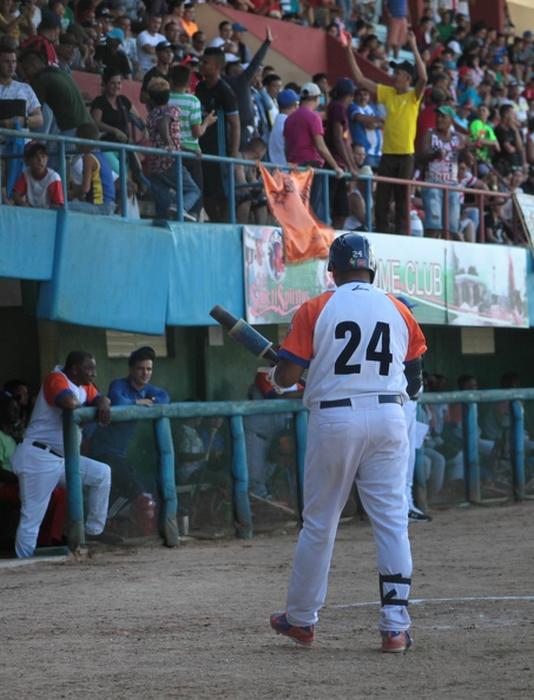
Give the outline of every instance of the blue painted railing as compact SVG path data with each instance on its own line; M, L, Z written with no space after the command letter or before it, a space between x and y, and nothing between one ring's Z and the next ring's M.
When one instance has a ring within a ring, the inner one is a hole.
M300 400L280 400L270 402L256 402L250 401L238 402L178 403L149 407L139 406L115 407L111 409L112 422L150 420L154 422L156 445L159 453L158 478L162 502L160 514L160 530L165 544L170 547L179 543L176 516L178 505L175 480L174 450L170 423L170 419L183 419L195 417L229 417L232 442L232 460L233 504L236 516L236 535L245 539L252 538L252 521L248 490L248 474L243 416L263 414L291 413L295 415L295 426L297 458L297 492L301 494L305 452L307 412ZM74 550L84 542L83 513L83 502L79 466L80 445L78 425L95 419L96 409L82 408L72 412L64 411L64 443L69 517L68 538L69 546Z
M67 151L68 144L75 147L83 145L90 146L101 151L111 151L119 154L119 175L121 214L123 218L127 218L127 152L145 155L156 155L175 158L177 162L176 177L176 220L183 223L183 191L182 168L183 159L199 159L197 155L187 151L171 152L166 150L136 145L82 139L51 134L24 132L17 130L0 128L0 137L11 137L58 143L59 171L65 195L64 209L68 209L67 188L67 157L80 154L75 148ZM227 166L227 180L230 223L236 223L236 186L234 165L255 166L255 161L206 154L202 154L202 161L219 163ZM366 230L372 231L372 178L366 175L358 178L364 183L366 206ZM315 174L324 178L323 195L323 210L328 213L330 209L329 178L337 176L333 170L321 169L314 169ZM289 166L283 166L272 163L261 162L268 170L294 170ZM352 175L347 173L344 177L351 180ZM301 166L298 170L304 171L308 169ZM0 199L1 195L2 183L0 178ZM327 213L327 223L331 223Z
M519 501L525 498L525 465L524 436L525 430L523 401L534 401L534 389L498 389L500 390L466 391L431 393L423 394L419 402L429 404L441 404L462 403L463 447L466 502L475 503L481 503L480 466L478 447L478 404L506 401L510 401L510 417L511 421L510 440L513 492L514 499Z
M232 443L233 504L237 519L236 536L249 539L253 533L250 504L248 494L248 472L243 421L243 416L288 413L294 414L294 428L296 440L296 475L299 512L302 513L302 491L306 445L307 411L300 400L277 400L273 401L211 402L188 402L149 407L115 407L111 409L112 422L147 420L154 421L156 443L159 454L158 478L162 500L160 530L165 544L170 547L179 543L176 516L178 504L176 494L174 452L170 420L197 417L223 416L229 418ZM444 404L461 403L464 441L465 498L468 503L481 503L477 408L478 403L509 401L511 421L510 441L514 500L521 501L525 496L524 412L522 401L534 399L534 389L515 389L465 392L426 393L419 400L424 404ZM79 425L95 419L95 408L82 408L72 412L64 412L64 440L68 498L69 529L68 534L69 545L73 550L84 543L82 487L79 472ZM420 453L418 469L416 464L416 479L420 468Z

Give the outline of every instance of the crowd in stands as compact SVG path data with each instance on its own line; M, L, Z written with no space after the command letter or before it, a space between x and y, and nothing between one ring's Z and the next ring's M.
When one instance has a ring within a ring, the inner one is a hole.
M436 237L446 233L456 240L486 240L493 243L523 244L525 240L513 214L510 193L534 193L534 37L530 31L518 36L509 19L503 32L469 19L469 3L427 0L416 27L409 29L407 0L331 0L234 0L235 9L322 29L345 46L350 76L341 75L329 86L326 74L317 74L301 85L288 81L268 64L268 51L277 41L268 28L264 41L255 53L249 49L245 24L222 21L213 37L198 24L194 4L175 0L71 0L0 0L0 126L111 142L137 144L188 153L181 167L172 156L128 154L127 214L130 218L151 217L158 221L176 216L176 168L182 167L184 217L189 220L228 221L228 168L199 158L203 153L330 169L338 176L329 178L330 211L324 211L323 177L314 177L310 204L317 217L339 228L364 230L370 216L373 230ZM108 215L120 211L119 153L104 147L83 147L69 157L67 181L60 181L57 145L26 141L22 138L2 137L0 143L4 169L2 201L20 206L61 207L67 193L71 210ZM258 170L253 166L236 167L238 221L245 223L274 222L267 208ZM365 180L374 175L502 193L487 197L483 222L475 195L434 187L413 187L410 201L403 186L383 180L373 182L373 197L365 199ZM102 95L83 95L76 82L76 71L99 73L102 81ZM122 93L125 81L139 81L137 106ZM383 82L368 80L364 61L383 71ZM378 20L387 25L387 34L379 39Z

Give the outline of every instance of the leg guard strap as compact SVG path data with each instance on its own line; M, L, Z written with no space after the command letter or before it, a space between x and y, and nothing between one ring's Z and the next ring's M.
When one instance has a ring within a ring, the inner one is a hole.
M379 574L380 595L382 606L391 605L408 606L408 600L409 588L411 584L411 578L404 577L400 574L388 575ZM404 594L404 598L398 596Z

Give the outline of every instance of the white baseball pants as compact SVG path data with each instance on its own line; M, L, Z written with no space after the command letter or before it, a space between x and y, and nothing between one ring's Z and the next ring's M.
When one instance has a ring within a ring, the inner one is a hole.
M416 448L415 444L416 434L416 428L417 402L409 399L404 405L404 410L406 422L408 439L408 456L406 478L406 495L408 511L413 510L414 506L413 495L413 486L416 455Z
M406 473L408 442L403 408L397 404L379 404L376 396L354 398L352 408L337 408L315 409L310 412L304 481L304 524L299 536L288 591L287 614L290 624L302 626L315 624L326 597L328 576L339 519L355 480L364 507L371 521L376 545L379 574L387 576L399 575L406 580L411 576L412 563L408 532L408 514L406 502ZM383 631L403 631L409 628L411 621L405 604L385 604L380 608L379 629ZM391 603L393 598L408 601L410 585L404 583L383 583L383 597Z
M40 526L46 512L53 489L60 485L65 485L65 472L64 459L32 445L32 440L24 440L16 449L12 458L13 471L18 475L21 505L20 519L16 535L15 550L18 557L33 557ZM85 527L87 534L96 535L102 533L106 522L111 482L111 471L108 465L85 457L80 457L80 472L82 484L88 487L88 511Z

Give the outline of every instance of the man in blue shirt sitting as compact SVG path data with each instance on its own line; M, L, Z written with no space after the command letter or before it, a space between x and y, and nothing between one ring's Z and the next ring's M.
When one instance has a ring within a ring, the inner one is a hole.
M105 455L112 472L112 485L108 518L114 517L129 503L133 503L134 510L142 509L144 486L137 476L134 467L128 463L127 454L137 425L135 421L120 423L113 423L106 427L98 426L91 439L90 455ZM166 390L149 383L152 376L155 353L152 347L144 346L131 353L128 362L128 377L113 380L109 386L108 395L112 406L139 405L150 406L170 403L170 397Z

